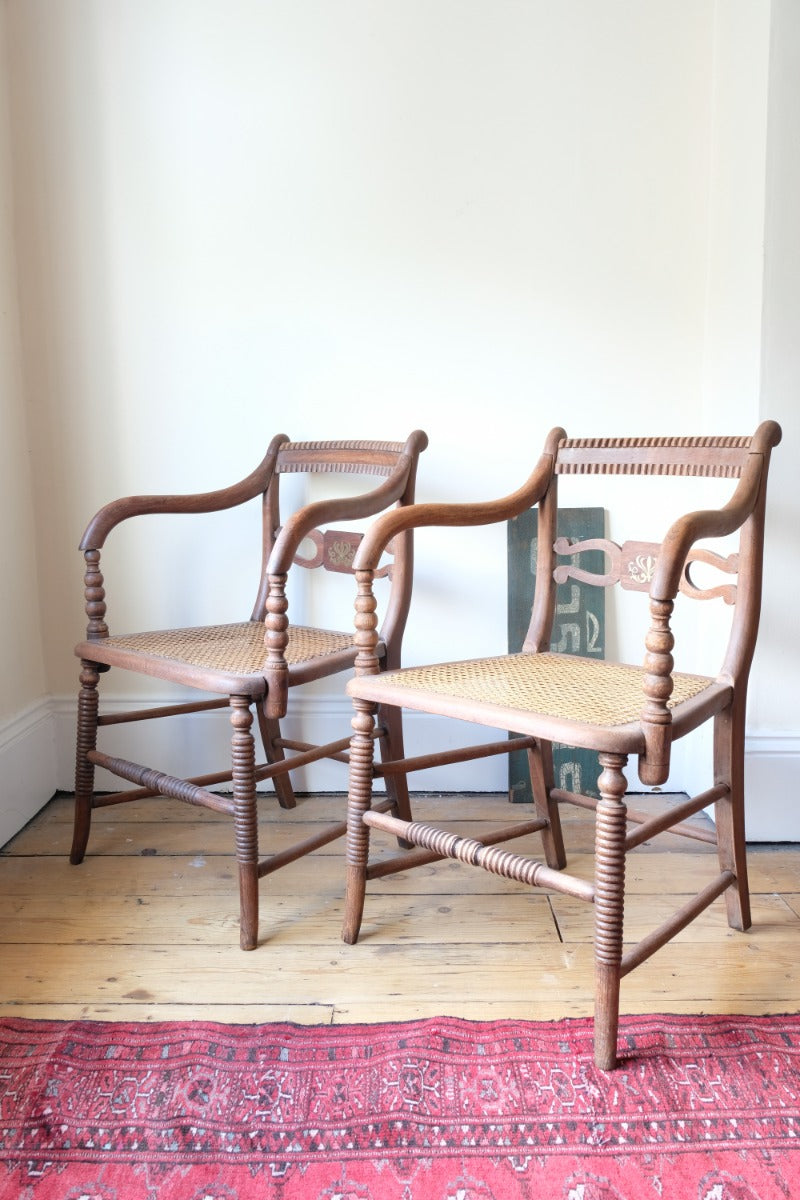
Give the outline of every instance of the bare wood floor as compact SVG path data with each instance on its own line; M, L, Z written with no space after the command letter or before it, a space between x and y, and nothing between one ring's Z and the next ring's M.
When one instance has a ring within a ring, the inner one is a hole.
M191 1018L243 1022L288 1020L310 1023L386 1021L445 1014L477 1019L514 1018L546 1019L592 1013L591 909L577 901L528 889L450 861L371 883L361 941L353 948L340 943L343 844L342 840L262 881L261 943L251 954L238 950L238 912L231 820L175 802L154 799L97 813L87 859L79 868L68 865L72 799L59 796L0 853L0 1014L31 1017L151 1020ZM746 935L727 929L722 900L622 983L622 1008L628 1012L785 1012L800 1009L800 846L758 847L750 853L753 925ZM715 853L706 845L669 836L629 858L626 941L636 940L714 875ZM293 815L281 813L270 796L263 799L262 850L278 849L343 814L342 797L304 798ZM505 797L419 797L416 814L455 822L471 832L508 814ZM564 823L570 869L591 879L592 818L568 809Z

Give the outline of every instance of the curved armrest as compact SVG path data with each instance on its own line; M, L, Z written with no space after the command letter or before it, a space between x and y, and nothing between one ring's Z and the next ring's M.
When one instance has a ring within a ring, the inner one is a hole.
M663 542L650 592L651 624L645 640L642 721L647 750L639 757L639 777L642 783L652 787L664 783L669 773L671 737L670 732L671 716L668 705L672 689L674 639L670 625L674 600L678 592L687 557L693 545L702 538L726 536L741 527L754 513L763 512L764 485L770 449L780 441L781 429L774 421L766 421L760 425L751 441L747 460L731 499L721 509L696 511L679 518L670 528ZM757 622L757 598L754 609L752 599L736 615L726 662L734 675L736 659L741 664L752 652ZM749 622L752 629L750 640L735 636L738 617L740 630Z
M246 502L265 490L271 477L280 446L288 440L286 434L278 434L272 439L265 458L249 476L230 487L200 494L131 496L111 502L97 512L85 530L79 548L84 551L101 549L107 536L115 526L130 517L158 513L201 513L224 510Z
M488 525L512 518L538 502L546 492L552 480L558 441L566 436L564 430L556 427L548 436L546 451L541 455L534 470L524 484L514 492L502 498L480 503L456 503L436 502L415 504L396 509L382 517L365 536L354 559L354 570L376 570L386 545L397 535L407 530L427 526L447 527Z
M693 545L702 538L726 536L742 526L755 507L758 500L764 462L762 454L752 453L731 499L720 509L700 510L686 514L672 524L663 542L650 592L651 599L662 601L674 600L678 592L687 556Z
M398 467L387 480L378 487L357 495L317 501L305 506L290 516L275 542L267 568L268 575L284 574L289 571L298 548L306 536L320 525L372 516L400 498L407 487L409 455L402 455L398 461Z

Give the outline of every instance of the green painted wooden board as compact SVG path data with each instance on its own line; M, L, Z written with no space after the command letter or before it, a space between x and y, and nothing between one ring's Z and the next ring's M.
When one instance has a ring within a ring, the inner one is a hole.
M586 585L571 579L557 587L556 609L551 650L603 659L605 653L605 588ZM535 583L537 547L537 512L533 508L508 522L508 646L511 653L520 651L529 625ZM596 784L601 769L595 752L554 743L555 784L567 790L598 796ZM560 510L557 533L571 542L604 537L604 510L600 508L578 508ZM532 798L526 753L516 750L509 757L509 798L515 802L531 802ZM569 561L593 573L603 574L605 560L602 551L585 551Z

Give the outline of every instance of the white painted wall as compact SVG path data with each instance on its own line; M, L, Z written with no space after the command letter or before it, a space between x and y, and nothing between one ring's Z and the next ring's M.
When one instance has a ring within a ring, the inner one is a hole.
M12 0L20 166L23 302L36 452L44 485L38 497L47 615L44 646L56 693L72 688L74 672L68 651L82 622L76 542L86 517L108 497L136 490L197 488L244 475L277 428L297 437L350 433L396 437L422 425L432 437L419 487L422 496L494 494L524 477L549 425L567 419L573 429L650 430L686 427L700 407L711 98L712 3L488 6L483 0L377 6L366 0L250 3ZM486 643L481 606L502 645L505 587L502 530L471 538L499 567L481 605L451 614L439 554L420 539L420 594L426 615L413 628L409 651L430 652L446 611L454 645L468 652ZM122 625L164 619L154 577L138 590L127 575L117 619ZM206 575L197 615L229 605L221 571ZM248 608L253 584L247 581L233 609Z
M712 96L708 206L707 270L702 361L702 406L698 424L702 432L753 428L758 420L758 399L761 387L761 332L763 297L766 150L770 52L770 6L745 0L728 0L716 6L714 17L714 48L711 62ZM687 791L698 792L711 785L712 728L708 724L678 746L677 774ZM702 670L713 672L721 658L728 630L716 604L702 605L697 626L692 632L690 651Z
M768 800L754 827L766 837L800 837L797 797L800 780L800 634L796 612L800 586L800 558L797 532L800 527L800 489L797 477L797 449L800 444L800 285L800 144L798 140L798 114L800 110L800 7L792 0L772 0L766 186L761 412L781 421L785 438L775 455L770 517L766 542L766 584L762 617L762 632L750 694L750 731L747 764L749 793Z
M759 417L761 287L770 3L741 0L577 0L496 5L483 0L414 0L379 6L365 0L59 0L5 0L11 74L20 299L30 440L35 466L43 651L59 734L59 784L70 787L74 641L83 628L80 557L74 549L86 520L102 502L133 491L192 490L228 483L252 469L270 435L402 437L420 425L432 438L419 472L421 499L487 497L517 486L553 423L578 434L753 429ZM113 536L105 562L115 628L234 617L249 611L254 587L245 525L219 526L209 540L176 551L175 525ZM417 604L408 628L406 661L504 648L506 591L504 530L472 532L446 550L433 533L418 538ZM492 565L472 604L451 602L462 585L474 583L477 555ZM639 647L623 617L611 626L614 647L638 659ZM125 563L151 546L174 564L134 572ZM119 680L116 699L154 692L144 684ZM205 567L197 584L184 582L199 548ZM336 698L318 688L316 704L330 707Z
M17 287L18 274L14 238L14 224L7 61L6 8L0 4L0 431L0 544L3 548L3 567L0 573L0 613L2 617L0 688L0 760L3 765L0 810L0 845L35 812L53 791L55 774L55 750L48 704L48 688L42 650L30 452L25 409Z

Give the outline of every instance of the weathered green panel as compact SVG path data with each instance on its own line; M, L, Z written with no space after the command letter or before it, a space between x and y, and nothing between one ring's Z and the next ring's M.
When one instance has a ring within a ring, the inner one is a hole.
M556 609L551 650L603 658L605 653L605 588L586 585L571 579L557 587ZM537 548L537 512L533 508L508 522L508 640L510 653L520 651L529 625L535 583ZM553 748L556 785L568 790L597 796L596 784L600 771L598 756L594 752L555 743ZM601 507L560 510L557 533L571 542L604 537L604 511ZM509 798L515 802L532 802L526 753L517 750L509 756ZM604 555L599 551L585 551L569 561L591 572L601 574L605 568Z

